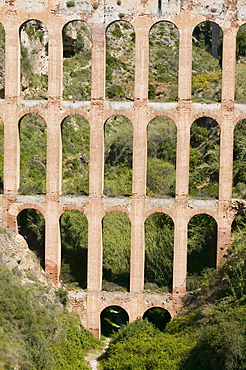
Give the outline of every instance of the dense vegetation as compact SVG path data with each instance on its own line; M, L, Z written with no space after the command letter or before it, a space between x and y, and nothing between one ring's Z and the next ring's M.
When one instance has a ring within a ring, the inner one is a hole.
M245 255L246 251L245 240L245 229L236 234L234 243L229 253L217 271L206 270L203 275L201 287L193 296L187 296L187 303L185 308L174 318L168 323L164 331L160 331L152 324L145 320L140 319L122 328L113 336L108 349L101 359L104 370L120 370L130 369L134 370L161 369L184 370L188 369L205 370L241 370L246 369L246 270ZM239 218L238 225L243 222L245 228L245 221Z
M96 339L83 328L78 317L68 313L66 309L59 303L59 296L64 305L67 297L62 289L58 290L56 296L53 288L49 285L38 281L35 273L30 271L25 273L29 279L25 279L25 283L21 282L21 272L16 268L11 271L7 270L2 261L0 264L0 324L1 328L0 337L0 368L8 370L20 369L21 370L61 370L88 369L85 363L84 357L87 351L98 346Z

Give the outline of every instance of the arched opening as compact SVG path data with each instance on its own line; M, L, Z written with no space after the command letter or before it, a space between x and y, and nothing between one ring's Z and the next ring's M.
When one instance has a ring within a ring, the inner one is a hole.
M61 257L62 261L60 278L63 284L70 288L79 287L83 289L87 289L87 265L88 243L88 222L86 216L81 212L74 210L69 210L64 212L60 218L61 242Z
M3 192L4 176L4 126L3 122L0 117L0 194L4 193Z
M135 47L135 33L131 24L125 21L118 21L109 25L106 32L106 97L110 100L120 101L125 100L134 100L134 69Z
M48 32L45 25L40 20L31 20L24 23L20 28L21 59L21 97L24 99L47 99L48 85Z
M19 194L44 194L46 190L46 125L44 119L37 114L31 114L26 115L20 120L19 125L20 151L20 183Z
M246 102L246 23L239 28L239 29L237 33L236 40L236 79L235 94L235 98L236 102L245 104Z
M19 234L23 236L27 243L30 250L34 252L38 258L43 269L44 269L45 265L45 221L44 217L41 212L37 211L38 210L31 208L22 210L17 216L18 230Z
M221 94L222 50L222 32L220 27L216 23L207 21L201 23L195 27L192 36L193 44L192 57L193 55L192 64L192 100L198 102L217 102L221 101Z
M91 33L86 23L82 21L72 21L64 26L63 31L63 96L64 100L81 101L90 100L91 88Z
M83 117L79 115L70 115L63 120L62 125L62 195L73 195L80 196L89 194L89 170L90 148L90 127L88 121Z
M162 21L157 23L151 28L149 36L149 92L148 90L149 100L166 102L167 101L176 101L178 98L178 77L179 55L179 32L176 26L169 22Z
M167 214L157 212L151 215L145 220L145 291L164 292L172 292L173 261L174 233L174 224L172 219Z
M3 99L5 95L5 32L4 28L0 22L0 99Z
M216 268L217 235L217 224L213 217L206 214L197 214L190 219L188 226L188 250L187 273L187 290L189 291L194 290L199 288L201 281L202 273L207 269L212 269Z
M234 198L238 198L245 199L246 195L246 119L242 119L235 127L234 132L234 147L233 160L234 158L233 167L233 189L232 194Z
M107 307L102 311L100 315L101 327L101 334L106 337L108 337L119 330L122 325L126 325L129 321L129 317L127 312L122 308L118 306L111 306Z
M125 291L129 290L130 274L130 258L131 236L131 224L128 216L121 212L117 211L112 211L105 215L102 221L103 251L103 290L114 291Z
M147 142L148 147L147 164L147 196L162 197L175 197L175 179L176 173L175 169L176 161L176 143L177 131L175 123L167 117L155 117L148 125L147 132L148 141Z
M150 322L158 329L162 331L164 330L167 324L171 319L171 315L170 314L166 309L159 307L152 307L145 312L143 316L143 319L146 319L145 318Z
M130 196L132 193L132 168L133 146L133 129L131 121L123 116L117 115L111 117L106 121L105 126L104 160L105 161L104 178L104 194L107 196Z
M214 119L207 117L202 117L193 122L191 127L190 142L190 158L189 181L189 192L190 196L202 198L218 198L219 184L220 147L220 127Z

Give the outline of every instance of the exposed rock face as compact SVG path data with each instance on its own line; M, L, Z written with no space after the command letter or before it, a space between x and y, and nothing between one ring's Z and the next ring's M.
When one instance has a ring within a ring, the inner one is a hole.
M33 272L40 281L47 283L47 279L45 276L44 272L41 268L39 263L34 253L29 249L27 244L24 238L19 234L15 236L9 234L2 229L2 234L0 234L0 257L9 270L18 269L23 278L23 281L27 279L29 274Z
M30 61L33 72L34 73L39 75L48 73L48 33L46 28L45 28L44 24L38 21L33 20L28 22L21 28L20 35L21 43L22 47L26 48L28 58Z

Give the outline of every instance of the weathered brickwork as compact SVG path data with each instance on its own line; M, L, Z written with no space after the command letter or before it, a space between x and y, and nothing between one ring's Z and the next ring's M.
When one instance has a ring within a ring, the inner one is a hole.
M246 22L246 1L218 0L162 0L162 4L156 0L123 0L120 7L115 0L101 0L97 1L75 0L75 7L66 7L66 0L0 0L0 21L5 29L5 98L0 101L0 116L4 123L4 193L1 199L1 218L3 226L17 230L17 214L25 208L35 208L44 214L46 225L46 245L45 250L46 272L54 282L58 283L61 259L59 217L65 210L72 209L81 210L88 219L89 234L88 249L88 291L83 302L86 308L83 320L86 326L96 333L100 330L100 311L110 304L123 305L130 313L130 321L141 315L148 307L146 295L142 294L144 282L144 222L147 216L155 212L164 212L172 218L175 224L172 304L163 297L153 298L153 305L165 307L174 315L180 305L180 298L185 292L187 256L187 226L191 217L199 213L205 213L215 218L218 228L217 264L231 240L231 225L237 209L232 200L233 132L235 124L246 117L246 105L234 103L236 33L240 26ZM221 127L220 154L219 200L192 200L188 199L190 126L194 120L203 116L213 117ZM223 31L222 94L221 103L215 104L191 103L192 43L192 32L198 23L209 20L217 23ZM180 37L178 101L173 103L152 103L148 101L149 30L154 24L160 20L170 21L178 27ZM150 199L146 197L147 125L154 117L163 115L172 118L177 126L176 199ZM134 129L132 197L127 199L110 199L103 196L104 123L111 115L122 114L131 120ZM131 248L130 292L114 298L106 294L100 293L102 282L102 218L108 211L123 210L129 217L132 225ZM120 19L120 12L122 18L132 24L136 33L135 56L135 79L134 102L110 102L105 100L105 58L106 48L105 31L109 24ZM68 102L62 100L62 30L65 24L73 20L84 20L90 28L92 36L92 73L91 100L84 102ZM90 170L89 197L60 197L61 189L62 159L61 122L69 114L80 114L88 120L91 128L90 143ZM46 25L49 35L48 101L25 101L20 99L20 49L19 30L23 23L31 19L38 19ZM19 121L26 113L37 113L45 119L47 126L47 151L46 196L18 196L19 178ZM98 7L91 5L97 3Z

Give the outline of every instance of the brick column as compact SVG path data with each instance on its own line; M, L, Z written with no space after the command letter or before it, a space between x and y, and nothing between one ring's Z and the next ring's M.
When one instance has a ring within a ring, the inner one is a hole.
M178 96L179 100L182 100L186 101L191 99L191 90L192 60L192 27L179 28L180 35L179 42L179 77L178 92Z
M220 202L219 207L219 216L217 226L217 244L216 263L216 267L218 267L222 257L227 253L227 249L231 246L232 239L231 238L231 228L232 220L234 217L234 213L232 209L230 213L225 211L230 203Z
M61 242L60 237L59 214L58 201L56 197L47 199L46 215L45 220L45 270L46 274L51 280L55 284L59 285L59 281L61 262Z
M49 99L60 99L62 96L63 72L63 52L62 31L61 26L57 23L57 19L55 17L56 27L49 27L49 49L48 54L49 58L48 69L48 93Z
M19 24L14 17L13 19L9 14L7 24L5 24L5 99L14 99L19 97L20 93L20 51L19 28Z
M133 177L132 192L134 197L143 197L146 193L147 150L147 107L146 103L137 103L136 99L145 102L148 100L148 85L149 63L149 32L152 22L146 17L136 18L134 25L136 34L135 53L135 89L134 93L135 99L135 103L133 151ZM136 199L133 201L132 218L131 241L131 256L130 279L130 292L142 292L144 288L144 263L145 249L144 226L143 213L144 215L144 204L142 199Z
M5 26L5 99L5 103L3 119L4 123L4 194L15 194L18 192L20 171L20 151L19 134L17 114L17 104L15 99L19 98L20 88L20 52L19 29L18 23L9 16L8 22Z
M92 43L91 72L91 100L95 100L105 99L105 87L106 65L106 51L105 28L105 24L101 23L101 24L91 24L92 39Z
M177 128L177 138L176 161L176 198L187 198L189 189L189 162L190 140L190 104L188 103L179 106Z
M234 101L235 85L235 78L236 56L235 58L236 52L236 35L237 31L234 27L224 31L223 36L223 44L222 67L222 92L221 101L232 102Z
M132 205L132 212L133 218L132 218L131 241L131 255L130 278L130 292L142 292L144 288L144 268L145 246L145 234L143 214L144 214L144 199L134 199Z
M142 196L146 196L146 188L147 166L147 113L147 107L146 103L135 102L134 128L133 145L133 165L132 188L132 195L135 197Z
M149 18L145 17L141 17L136 19L133 23L135 30L136 35L135 48L135 91L134 95L137 100L148 100L148 85L149 63L149 32L152 22Z
M186 292L186 285L187 263L187 205L186 201L178 200L175 205L175 217L174 240L174 249L173 272L173 294L178 294Z
M20 149L19 132L17 116L17 106L13 102L7 100L5 103L4 114L3 118L4 124L4 194L17 194L19 186L20 166Z
M87 297L87 306L86 310L87 316L87 324L86 328L97 338L99 339L101 335L101 329L100 310L98 296L93 294L88 294Z
M102 283L102 231L101 208L101 198L91 198L89 203L88 222L88 257L87 280L87 289L90 291L101 291Z
M90 156L89 179L89 194L92 196L103 196L104 172L104 104L99 102L94 104L92 101L91 108L90 131Z

